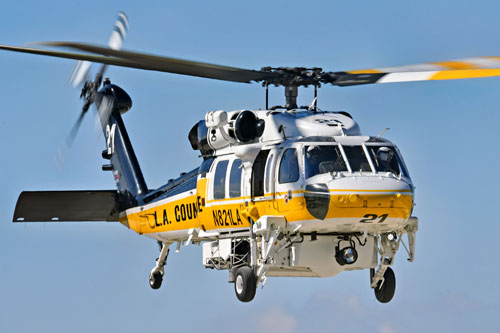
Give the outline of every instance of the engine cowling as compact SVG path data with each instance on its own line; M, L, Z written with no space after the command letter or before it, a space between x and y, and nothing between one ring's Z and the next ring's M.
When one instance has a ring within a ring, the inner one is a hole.
M205 120L201 120L193 126L188 135L189 140L194 151L195 150L199 150L202 155L210 155L214 152L208 143L207 137L208 129Z
M265 122L263 119L259 119L253 111L246 110L242 111L224 112L226 111L212 111L207 113L204 120L202 120L193 126L188 136L191 145L194 150L200 150L203 155L210 154L215 150L224 148L232 144L241 143L250 143L260 138L264 132Z
M236 137L239 141L244 143L252 141L262 136L265 126L265 120L257 118L253 112L245 110L239 113L234 123L234 132Z

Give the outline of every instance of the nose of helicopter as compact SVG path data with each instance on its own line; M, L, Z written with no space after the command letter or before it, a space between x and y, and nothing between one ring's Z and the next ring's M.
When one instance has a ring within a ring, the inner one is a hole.
M374 176L354 176L334 179L326 183L307 184L305 190L305 199L307 208L310 214L316 218L322 220L328 217L358 217L362 218L366 215L368 210L374 217L383 214L390 214L394 217L403 218L409 217L413 206L413 192L411 184L405 180L392 177Z
M334 199L343 207L349 206L354 207L369 207L374 208L391 207L389 208L407 206L406 200L412 201L413 195L411 186L406 180L390 177L363 177L358 176L354 177L347 177L333 180L328 183L329 192ZM335 202L333 205L336 206Z

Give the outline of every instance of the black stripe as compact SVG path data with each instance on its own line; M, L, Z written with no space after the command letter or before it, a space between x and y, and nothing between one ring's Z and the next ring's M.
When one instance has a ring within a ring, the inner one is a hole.
M122 33L120 29L115 25L114 29L112 30L115 31L120 35L121 42L122 41L123 41L125 37Z
M375 83L389 73L372 73L368 74L349 74L341 75L331 84L339 86L347 86L367 84L371 84Z
M123 24L125 31L128 31L128 21L129 20L125 21L122 16L118 16L118 17L117 21L121 22Z

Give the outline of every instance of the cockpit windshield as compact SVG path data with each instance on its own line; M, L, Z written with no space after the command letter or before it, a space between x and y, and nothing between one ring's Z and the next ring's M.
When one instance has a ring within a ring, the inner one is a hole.
M362 146L343 146L344 151L346 155L348 161L351 167L352 172L372 172L370 165L364 152Z
M339 148L337 145L311 145L305 147L305 170L306 178L325 173L348 171L346 165Z
M320 174L336 172L345 172L349 171L348 166L350 166L350 171L355 172L389 172L398 176L401 175L408 177L408 174L396 150L393 146L371 145L366 145L366 150L369 156L366 155L364 147L360 145L354 145L350 146L344 145L307 145L305 148L305 173L306 179L314 176ZM342 149L347 159L347 161L343 158ZM372 165L376 169L372 170Z

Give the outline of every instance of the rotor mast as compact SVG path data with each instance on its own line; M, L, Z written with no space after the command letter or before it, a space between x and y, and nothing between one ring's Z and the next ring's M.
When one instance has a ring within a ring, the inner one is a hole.
M276 68L270 67L261 67L261 72L270 74L270 78L266 78L264 85L266 88L266 106L268 97L267 89L270 84L277 86L284 86L286 103L284 108L290 110L298 108L297 100L298 94L298 88L302 86L307 87L313 84L315 91L315 99L317 96L317 88L321 86L321 83L325 83L332 80L333 74L323 72L321 68L288 67L280 67ZM314 107L316 106L316 102L314 102Z
M298 87L294 85L289 85L285 86L285 91L286 103L285 107L287 110L296 109L297 105Z

